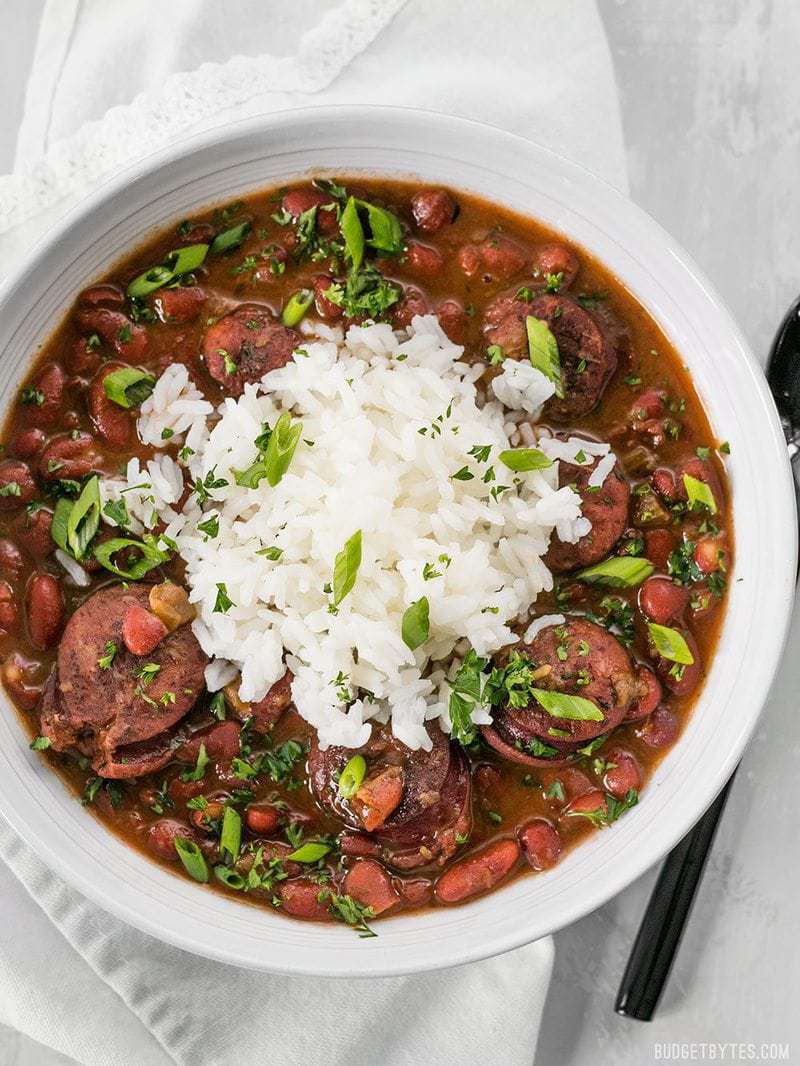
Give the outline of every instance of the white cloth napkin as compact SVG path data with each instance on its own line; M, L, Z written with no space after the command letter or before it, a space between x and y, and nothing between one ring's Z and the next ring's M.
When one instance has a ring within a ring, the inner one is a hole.
M478 0L457 6L450 0L184 0L46 0L30 77L14 173L0 178L0 263L11 262L88 190L125 165L168 142L245 116L314 103L393 103L431 108L504 126L569 155L624 190L627 186L617 99L606 41L593 0ZM364 981L330 981L262 975L195 958L146 936L111 917L57 879L0 818L0 1020L87 1066L304 1062L308 1066L492 1061L512 1065L532 1062L552 961L552 941L544 940L499 958L432 975Z

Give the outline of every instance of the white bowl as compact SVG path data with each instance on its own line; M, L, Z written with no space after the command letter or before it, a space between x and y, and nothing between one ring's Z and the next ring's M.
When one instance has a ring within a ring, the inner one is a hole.
M0 405L10 404L34 354L82 288L105 272L151 230L214 204L315 171L412 176L474 192L547 222L594 253L645 305L684 356L719 439L729 439L737 563L718 652L688 726L644 790L639 806L608 830L596 833L547 874L520 878L500 891L459 908L442 908L378 923L379 938L361 941L345 926L304 924L201 888L156 865L118 840L68 793L59 780L32 751L12 705L0 696L0 811L46 864L102 907L146 932L192 952L255 969L322 975L387 975L434 969L497 954L550 933L601 905L659 859L697 820L732 772L760 713L781 653L793 597L796 539L794 496L784 440L763 375L715 293L685 253L643 212L593 175L530 142L486 126L416 110L336 107L292 111L231 126L150 157L102 188L42 243L0 295Z

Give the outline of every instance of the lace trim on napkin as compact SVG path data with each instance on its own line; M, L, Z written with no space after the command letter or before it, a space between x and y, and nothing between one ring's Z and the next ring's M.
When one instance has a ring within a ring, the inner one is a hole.
M0 178L0 232L4 232L50 207L73 192L96 184L102 177L175 140L210 116L269 92L312 94L325 89L384 29L408 0L344 0L343 5L329 12L301 38L296 55L285 58L264 55L256 57L235 56L224 63L206 63L194 71L177 73L168 78L159 92L142 93L128 105L111 108L102 119L88 123L70 137L54 144L41 159L19 172Z

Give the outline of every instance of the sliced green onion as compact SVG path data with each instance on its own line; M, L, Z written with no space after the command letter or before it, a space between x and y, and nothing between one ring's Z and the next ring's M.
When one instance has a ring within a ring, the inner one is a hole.
M281 318L283 325L292 328L299 324L309 309L314 299L314 294L313 290L305 289L301 289L290 297L282 311Z
M368 242L372 248L392 255L402 250L402 229L399 219L392 212L363 200L356 200L357 206L367 212L370 235Z
M129 538L112 538L94 547L94 556L104 568L125 579L132 580L139 580L152 569L168 561L169 555L159 549L152 543L148 543ZM112 556L118 552L127 548L136 549L142 556L125 570L112 562Z
M245 221L224 231L216 236L213 241L210 248L210 253L214 255L230 252L242 244L250 233L251 225L250 221Z
M100 519L100 507L99 478L95 475L87 482L79 496L70 509L66 524L67 542L70 550L76 559L82 558L89 544L98 530Z
M201 243L193 245L185 246L170 252L166 258L165 263L171 270L174 278L179 277L196 269L204 262L209 250L208 244Z
M65 497L60 497L57 501L55 505L51 527L51 537L58 547L65 551L69 551L67 538L68 534L67 531L68 521L73 505L73 501Z
M578 580L588 583L612 587L624 587L631 588L640 584L654 572L654 565L646 559L638 557L623 556L621 557L612 557L602 562L578 572L575 576Z
M410 650L414 651L428 639L430 627L429 616L429 600L424 596L407 607L402 619L401 635L404 642Z
M127 287L127 296L134 298L141 298L161 288L165 285L200 266L206 258L209 248L208 244L201 243L174 250L167 254L163 263L152 267L132 280Z
M338 783L338 793L343 799L348 799L355 795L360 787L365 776L367 766L366 761L362 755L356 753L346 764L340 775Z
M531 364L555 384L555 395L559 398L565 397L561 378L561 365L558 344L554 336L545 322L533 316L527 316L526 323L530 360Z
M269 483L273 488L279 483L288 469L302 433L303 422L292 422L290 413L284 411L276 423L267 445L264 455L265 474Z
M42 735L37 735L29 745L29 749L36 751L43 751L49 749L51 746L51 742L50 738Z
M362 557L362 530L357 530L346 542L342 550L336 555L334 567L333 582L333 605L338 606L349 593L354 586Z
M162 264L153 267L133 279L126 288L127 295L134 298L141 298L159 289L173 279L173 273L170 268Z
M664 658L682 665L692 665L695 659L683 635L675 629L655 623L648 623L649 634L659 654Z
M227 887L238 891L243 889L245 885L245 879L238 873L228 867L219 864L214 867L214 873L216 878Z
M340 220L340 228L345 244L345 255L351 265L353 272L357 273L362 265L365 245L365 238L361 222L358 213L357 202L354 197L349 197Z
M564 693L532 688L531 694L547 713L554 717L580 721L602 721L604 716L595 703L588 699Z
M205 858L196 842L184 837L175 837L173 843L178 856L186 871L192 878L201 883L207 883L209 879L209 873Z
M147 372L135 367L123 367L106 376L103 380L103 385L106 396L121 407L129 409L142 403L152 392L155 386L156 378Z
M331 845L315 842L308 842L286 857L289 860L304 863L314 863L326 855L331 849Z
M524 472L545 469L551 466L553 461L546 456L541 450L533 448L520 448L503 451L499 454L498 458L507 468L515 472Z
M223 857L230 863L235 862L238 857L241 843L242 821L240 814L232 806L225 806L220 839L220 850Z
M703 508L713 514L717 513L718 507L711 488L707 483L688 474L684 473L683 478L684 485L687 493L689 505L691 510Z

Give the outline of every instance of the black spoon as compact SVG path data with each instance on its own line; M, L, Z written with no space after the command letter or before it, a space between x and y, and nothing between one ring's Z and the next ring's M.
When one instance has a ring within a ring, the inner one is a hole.
M647 906L622 979L615 1003L616 1013L643 1021L652 1019L675 958L734 777L735 771L710 807L694 827L667 856ZM800 296L789 309L775 337L767 365L767 379L780 416L794 473L795 490L800 514L800 491L795 460L800 452Z

